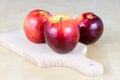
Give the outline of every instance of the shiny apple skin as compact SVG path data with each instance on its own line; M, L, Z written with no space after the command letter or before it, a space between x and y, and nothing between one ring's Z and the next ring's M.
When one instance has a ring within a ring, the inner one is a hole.
M25 18L23 27L24 25L24 31L28 39L33 42L38 43L44 43L45 42L44 33L44 24L47 20L50 16L51 18L51 14L47 11L38 9L34 10L33 10L27 14L27 15Z
M84 13L76 18L76 21L78 25L81 36L80 37L79 42L86 44L91 44L97 41L101 36L103 32L104 28L104 26L102 20L99 18L101 17L99 17L93 13L91 12L87 12L85 13Z
M70 21L68 18L68 20L61 22L57 23L53 23L48 20L45 25L44 27L45 35L46 42L50 48L54 51L58 53L63 54L67 53L73 50L79 41L79 35L80 37L79 30L79 29L77 25L76 24L75 20L71 19Z

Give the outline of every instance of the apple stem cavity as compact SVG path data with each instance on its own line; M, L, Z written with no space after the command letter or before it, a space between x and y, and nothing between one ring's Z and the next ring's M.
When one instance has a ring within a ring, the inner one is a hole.
M95 16L91 13L87 15L88 20L89 19L93 19L94 17Z
M42 14L46 15L47 11L43 10L43 11L39 13Z

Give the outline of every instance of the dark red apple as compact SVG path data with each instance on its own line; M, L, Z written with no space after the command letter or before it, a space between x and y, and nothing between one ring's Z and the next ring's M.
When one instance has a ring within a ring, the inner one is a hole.
M29 40L36 43L40 43L45 42L44 33L44 24L48 19L49 17L50 19L51 15L48 11L36 9L37 10L34 10L28 13L26 17L25 16L24 25L24 31L26 35Z
M76 18L76 21L78 25L80 32L80 36L81 34L79 41L80 42L84 43L85 44L90 44L96 42L101 36L103 32L103 28L104 30L103 26L104 28L103 23L99 16L98 16L91 12L87 12L85 13L84 13L80 15Z
M58 53L67 53L73 50L79 41L79 35L80 37L79 30L79 29L74 19L71 17L65 14L58 14L54 16L48 19L49 20L45 23L44 30L46 42L51 49Z

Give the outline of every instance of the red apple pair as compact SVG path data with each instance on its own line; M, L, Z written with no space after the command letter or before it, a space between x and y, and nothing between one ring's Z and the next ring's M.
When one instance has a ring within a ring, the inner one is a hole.
M38 43L38 42L40 43L45 42L45 40L46 39L47 44L51 47L50 48L54 50L55 52L60 53L67 53L73 50L77 44L79 40L79 30L76 23L74 19L73 19L69 16L64 14L58 15L56 15L52 17L50 13L44 10L34 10L30 12L25 19L24 24L24 30L27 37L30 41ZM45 37L45 38L44 40L44 35Z

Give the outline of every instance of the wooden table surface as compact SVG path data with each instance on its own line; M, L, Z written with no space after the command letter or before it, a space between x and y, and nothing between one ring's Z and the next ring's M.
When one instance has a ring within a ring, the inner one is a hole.
M23 23L24 19L28 12L34 9L42 9L47 10L53 14L64 13L71 15L74 18L80 14L87 11L93 12L101 17L104 23L104 32L102 36L96 43L89 45L87 45L88 49L88 51L87 56L92 59L97 61L103 64L105 71L103 75L98 77L89 77L82 74L74 70L67 68L60 67L46 68L41 68L33 64L21 57L17 55L12 51L0 45L0 80L120 80L120 75L119 77L120 71L120 27L120 5L119 7L120 0L103 0L105 1L97 0L88 0L90 1L84 0L68 0L70 1L60 0L33 0L28 1L22 0L17 1L15 0L1 0L0 3L0 33L4 33L5 32L18 30L22 28L23 28Z

